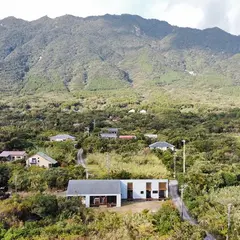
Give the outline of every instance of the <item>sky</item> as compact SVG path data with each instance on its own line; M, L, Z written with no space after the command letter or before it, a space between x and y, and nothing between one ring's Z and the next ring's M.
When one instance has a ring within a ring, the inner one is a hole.
M0 0L0 19L10 16L12 16L26 20L34 20L46 15L52 18L67 14L83 17L95 15L103 15L107 13L112 14L119 14L126 13L139 15L145 18L153 18L166 21L173 25L184 27L200 28L201 29L213 27L219 27L226 31L240 36L240 0Z

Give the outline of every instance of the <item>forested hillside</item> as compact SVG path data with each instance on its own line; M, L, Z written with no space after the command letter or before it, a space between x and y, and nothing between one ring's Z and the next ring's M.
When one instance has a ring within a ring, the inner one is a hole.
M202 89L206 90L210 88L223 89L228 93L232 91L232 87L238 87L240 72L238 66L240 47L240 37L231 35L217 28L200 30L172 26L165 22L154 20L147 20L138 16L126 15L108 15L96 17L80 18L68 15L52 19L46 17L30 22L9 17L0 21L0 84L2 92L14 91L18 93L43 92L49 91L62 92L76 92L80 90L101 90L137 87L142 85L165 86L172 85L185 87L189 85L197 89L198 83L202 83Z

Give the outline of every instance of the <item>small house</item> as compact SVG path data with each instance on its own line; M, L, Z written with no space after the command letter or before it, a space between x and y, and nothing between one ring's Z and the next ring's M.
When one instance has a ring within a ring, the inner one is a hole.
M116 139L118 136L119 129L117 128L108 128L102 133L100 133L100 137L104 139Z
M107 132L113 134L118 134L119 130L118 128L109 128L108 127Z
M173 151L175 150L175 146L173 146L173 145L166 142L156 142L150 145L149 146L150 149L159 149L163 151L165 151L169 149Z
M0 154L0 158L3 159L5 159L9 161L19 160L21 159L25 159L25 158L27 155L25 151L4 151Z
M168 179L128 179L126 180L69 180L66 196L69 197L82 197L84 204L88 207L98 207L104 205L110 207L114 206L121 207L121 201L124 200L132 201L135 200L162 200L168 197Z
M143 135L147 138L153 139L157 139L158 137L158 135L156 134L145 134Z
M46 154L41 152L38 152L38 153L32 156L26 160L26 164L28 167L33 166L37 166L41 167L50 168L56 166L58 162Z
M59 142L66 141L68 140L75 141L76 138L70 135L66 134L61 134L54 136L50 137L50 141L54 141Z
M100 137L103 139L116 139L118 137L116 133L100 133Z

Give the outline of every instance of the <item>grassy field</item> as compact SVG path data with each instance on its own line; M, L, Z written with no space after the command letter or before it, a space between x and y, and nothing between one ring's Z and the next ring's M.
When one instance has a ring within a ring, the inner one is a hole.
M124 157L115 153L110 153L109 155L105 154L97 153L93 154L89 154L87 160L87 167L92 175L93 174L96 178L101 178L108 175L108 171L113 172L124 170L130 173L137 178L142 175L151 178L165 178L169 177L169 173L166 168L162 163L155 155L151 154L145 155L141 151L136 155Z

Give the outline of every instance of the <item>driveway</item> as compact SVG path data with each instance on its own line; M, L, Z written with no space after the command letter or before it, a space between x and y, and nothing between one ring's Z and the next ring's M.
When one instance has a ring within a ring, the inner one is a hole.
M122 205L120 208L116 207L112 208L104 208L106 209L113 212L125 213L128 212L133 213L137 213L141 212L146 209L150 211L151 212L157 212L160 207L161 209L162 202L160 201L122 201Z

